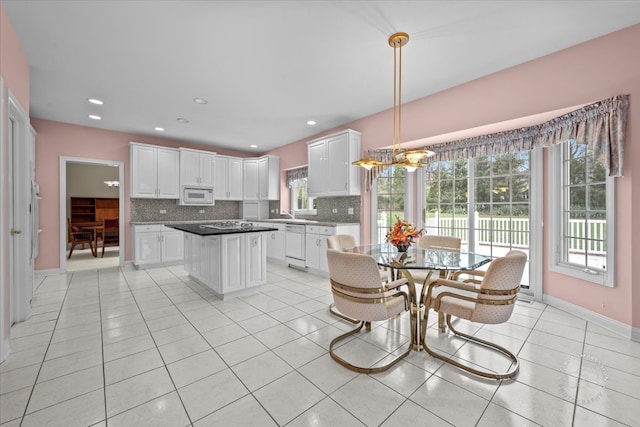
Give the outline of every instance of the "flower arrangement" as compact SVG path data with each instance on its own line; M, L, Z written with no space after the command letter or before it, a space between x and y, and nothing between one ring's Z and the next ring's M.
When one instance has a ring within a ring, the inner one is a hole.
M409 246L414 240L422 235L423 229L417 230L409 221L403 220L396 216L397 220L396 223L390 228L388 233L385 236L385 241L395 246L402 251L406 251Z

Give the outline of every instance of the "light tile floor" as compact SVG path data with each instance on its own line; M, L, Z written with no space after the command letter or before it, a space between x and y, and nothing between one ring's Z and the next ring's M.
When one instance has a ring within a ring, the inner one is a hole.
M5 426L410 426L423 425L490 426L501 425L592 426L640 425L640 343L629 341L586 321L544 304L518 302L509 324L482 326L459 322L460 329L500 343L518 353L522 365L516 380L490 381L472 377L421 352L414 352L390 371L373 375L356 374L335 363L328 354L329 341L352 326L331 316L326 308L332 300L327 279L275 265L268 265L268 284L252 295L223 302L189 279L181 267L142 270L110 268L39 277L31 320L12 326L11 355L0 366L0 425ZM372 331L344 343L338 350L344 356L371 366L403 350L409 341L407 315L375 325ZM506 369L505 363L447 334L439 334L431 324L427 340L437 349L494 369Z

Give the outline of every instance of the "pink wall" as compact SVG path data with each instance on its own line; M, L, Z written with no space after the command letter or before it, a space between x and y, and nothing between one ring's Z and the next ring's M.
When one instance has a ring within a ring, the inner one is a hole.
M29 66L26 58L13 27L9 20L3 5L0 2L0 76L2 76L4 88L0 96L1 109L2 131L0 138L0 146L2 163L0 167L2 174L0 185L1 210L0 215L0 227L5 232L10 228L7 220L9 203L7 197L7 155L8 149L6 134L7 90L11 90L25 112L29 114ZM9 295L8 260L9 238L1 233L2 237L0 252L1 259L0 278L0 292L3 292L3 307L0 307L0 314L4 320L4 327L0 334L0 340L5 340L9 335Z
M41 202L40 226L42 230L40 237L40 254L36 261L36 270L59 269L60 250L59 233L60 216L59 195L59 160L60 156L124 162L125 168L124 196L125 222L125 260L130 260L131 238L129 226L130 218L129 181L129 142L133 141L137 142L170 147L182 147L209 150L224 154L242 157L248 157L247 153L209 147L187 143L99 129L46 120L40 119L32 119L32 124L37 133L36 142L36 181L40 183Z
M640 278L640 264L633 261L633 253L640 243L640 227L635 227L632 218L640 217L640 185L632 186L633 172L640 168L640 149L633 130L640 127L640 108L634 108L634 99L640 99L640 56L637 51L640 44L640 24L626 29L450 89L403 105L403 139L407 141L424 138L600 100L619 94L631 94L631 99L625 151L625 176L616 180L617 190L617 287L612 290L548 271L548 240L545 235L543 293L561 299L625 324L640 328L640 279L633 283L633 277ZM389 146L392 120L390 111L384 111L327 132L331 133L348 127L362 132L362 150ZM366 239L370 233L370 197L363 192L361 235ZM306 146L303 140L281 148L277 152L298 153L298 157L287 159L292 164L305 164L307 152L297 151L297 146Z

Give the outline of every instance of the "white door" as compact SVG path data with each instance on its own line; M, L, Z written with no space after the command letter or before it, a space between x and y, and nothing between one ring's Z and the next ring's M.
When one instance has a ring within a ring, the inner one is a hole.
M161 242L162 246L162 262L170 262L179 261L184 259L184 255L183 242L184 244L183 232L177 230L169 229L166 231L163 230L161 234L162 236Z
M229 158L228 161L227 177L227 181L228 195L230 200L242 200L243 196L243 163L242 159L238 158Z
M308 146L308 194L311 196L316 196L323 195L326 191L327 186L326 179L326 148L325 141L319 141Z
M159 148L157 156L157 166L158 198L177 199L179 198L179 173L180 169L179 154L178 150L174 149L167 149Z
M201 153L200 156L199 167L200 181L200 185L208 187L214 186L215 168L215 158L216 158L214 154L207 154Z
M30 261L31 255L31 228L29 210L29 203L31 198L29 156L28 150L29 142L28 118L13 95L9 92L7 129L9 177L9 193L8 198L11 208L9 212L9 279L9 325L18 322L27 320L31 315L31 302L33 294L33 267Z
M347 194L350 168L352 167L349 161L349 156L348 133L327 139L326 144L327 162L325 163L327 172L327 194L332 195L342 195Z
M239 233L222 237L222 269L223 273L222 282L222 292L226 293L244 289L245 262L243 250L244 249L243 238L243 234Z
M266 280L266 233L253 233L249 234L245 234L246 254L246 286L247 288L264 284Z
M243 160L244 174L244 200L259 200L259 184L258 161L253 159L251 160Z
M149 198L153 198L157 197L157 150L152 147L132 145L131 148L132 152L131 159L133 164L129 166L132 168L131 193L131 197Z

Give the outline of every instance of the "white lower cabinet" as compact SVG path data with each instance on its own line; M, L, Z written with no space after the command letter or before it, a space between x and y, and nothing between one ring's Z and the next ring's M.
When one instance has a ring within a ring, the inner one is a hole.
M349 234L354 236L356 242L360 242L360 227L358 223L351 225L324 226L316 225L306 225L306 266L310 272L329 277L328 266L326 257L327 243L327 237L336 234Z
M267 232L266 238L267 242L267 257L269 260L284 263L285 261L285 225L276 223L266 222L268 223L254 223L254 225L264 227L277 228L277 230Z
M256 233L244 233L210 236L200 236L188 233L184 234L185 247L190 248L185 251L185 268L191 277L207 287L223 298L266 283L266 257L267 245L266 232L258 232Z
M149 225L133 225L133 263L136 268L154 266L166 265L178 263L183 260L184 256L183 243L183 232L178 230L166 227L161 224L153 224Z

